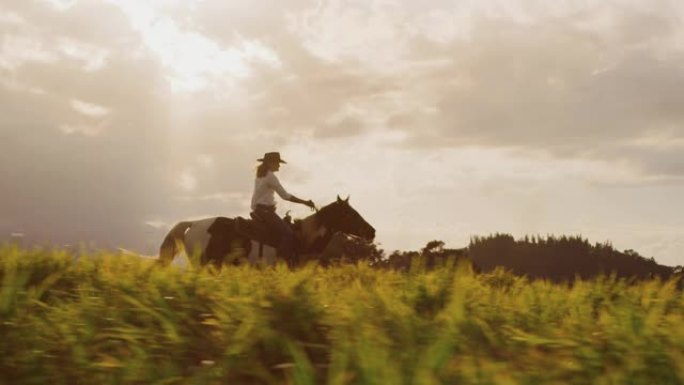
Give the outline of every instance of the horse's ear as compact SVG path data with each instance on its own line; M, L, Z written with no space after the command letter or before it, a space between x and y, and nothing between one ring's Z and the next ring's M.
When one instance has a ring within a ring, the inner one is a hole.
M337 202L342 202L342 200L338 194L337 197Z
M350 198L350 195L348 195L348 196L345 200L346 203L348 203Z

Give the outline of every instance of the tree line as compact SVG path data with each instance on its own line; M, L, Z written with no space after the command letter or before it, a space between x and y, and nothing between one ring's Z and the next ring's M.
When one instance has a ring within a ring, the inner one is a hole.
M503 268L517 275L561 281L568 281L577 278L587 279L605 274L613 274L619 278L635 278L639 279L656 278L667 279L674 275L683 273L682 266L672 267L658 264L653 258L647 258L632 249L622 251L616 250L610 242L592 243L580 236L528 236L518 239L509 234L498 233L485 236L473 236L466 248L446 248L444 242L439 240L430 241L422 249L415 251L395 251L388 255L374 244L353 243L347 244L340 254L345 261L352 262L366 261L373 267L400 270L407 270L416 265L429 269L443 266L448 264L455 265L461 260L469 261L477 272L490 272L497 268Z

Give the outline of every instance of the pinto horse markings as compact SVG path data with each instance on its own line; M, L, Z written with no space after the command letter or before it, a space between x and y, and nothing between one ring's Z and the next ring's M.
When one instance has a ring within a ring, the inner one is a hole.
M275 260L275 249L260 241L252 239L239 230L238 222L246 220L240 218L212 217L199 220L178 222L167 234L160 248L159 263L166 265L172 262L178 252L184 252L189 256L196 256L190 261L201 265L226 263L225 257L241 250L251 263L260 263L273 264ZM371 242L375 236L375 229L362 218L349 204L349 198L343 200L338 196L336 201L322 208L315 213L301 220L295 221L294 228L298 246L298 252L300 259L321 254L335 234L339 232L353 235Z

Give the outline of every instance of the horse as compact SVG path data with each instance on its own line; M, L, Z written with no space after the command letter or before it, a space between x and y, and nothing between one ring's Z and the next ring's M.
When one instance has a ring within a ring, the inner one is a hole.
M272 234L259 236L259 221L249 220L239 217L232 218L222 217L211 217L199 220L178 222L168 233L160 246L158 264L169 265L180 251L185 251L192 263L220 265L230 261L228 257L246 256L251 264L262 262L271 265L275 263L275 246L278 240ZM342 199L338 195L336 201L319 209L313 214L303 219L297 220L292 224L295 235L298 260L312 259L321 254L332 241L341 234L351 235L372 243L375 236L375 230L349 203L349 197ZM296 261L284 261L293 266Z

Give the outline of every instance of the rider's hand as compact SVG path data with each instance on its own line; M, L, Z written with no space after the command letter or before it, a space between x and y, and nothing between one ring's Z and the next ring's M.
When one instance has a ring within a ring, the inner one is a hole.
M309 200L304 203L313 210L316 210L316 207L313 201L311 200Z

